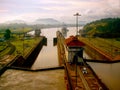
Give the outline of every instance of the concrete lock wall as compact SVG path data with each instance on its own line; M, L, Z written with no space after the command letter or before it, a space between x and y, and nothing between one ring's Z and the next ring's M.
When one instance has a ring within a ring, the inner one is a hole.
M27 68L31 68L31 67L36 59L44 44L45 44L47 40L44 36L43 38L31 51L27 54L29 55L26 55L23 59L23 56L19 56L15 62L10 65L13 67L18 67Z

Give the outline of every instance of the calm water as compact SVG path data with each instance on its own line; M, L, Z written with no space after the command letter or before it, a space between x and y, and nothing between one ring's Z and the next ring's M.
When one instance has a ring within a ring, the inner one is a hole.
M44 46L38 56L35 62L32 67L32 69L46 68L50 67L54 67L59 65L58 62L57 50L56 46L53 46L53 39L56 35L56 31L59 29L56 28L53 28L49 29L44 29L40 31L42 31L42 35L46 36L47 40L47 46Z
M65 90L64 77L64 70L56 70L40 72L31 72L16 70L7 70L0 78L0 90L49 90ZM38 56L36 61L35 62L32 67L32 69L36 69L45 68L51 67L58 66L57 51L56 46L53 46L53 37L56 37L56 31L61 29L59 28L52 28L48 29L43 29L42 31L42 35L46 36L48 38L48 42L46 47L45 45L42 50ZM89 62L90 65L94 70L103 82L108 86L110 90L120 90L120 84L119 86L120 76L120 72L119 67L120 69L120 63L112 64L107 64L95 63L91 63ZM67 38L68 37L71 35L75 35L76 33L76 28L72 27L73 28L68 28L69 30L68 34ZM84 57L86 58L90 58L85 54L84 52Z

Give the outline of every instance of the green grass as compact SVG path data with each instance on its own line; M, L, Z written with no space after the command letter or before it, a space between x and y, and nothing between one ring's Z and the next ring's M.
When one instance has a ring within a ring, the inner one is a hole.
M112 57L114 58L115 56L120 55L120 41L118 41L115 39L110 39L96 38L82 38L82 40L90 45L92 45L99 49L108 54Z
M38 44L40 42L41 38L39 37L30 37L26 39L25 37L24 39L24 34L19 34L21 35L15 34L11 34L11 36L10 40L9 40L5 42L0 42L0 49L1 53L0 51L0 57L2 57L6 55L11 54L15 56L17 55L21 55L24 56L28 53L29 53L30 50L36 46L36 44ZM33 29L29 28L24 28L24 31L23 28L22 28L20 29L15 30L15 32L20 33L21 31L21 33L30 31L31 30ZM8 42L12 43L9 45ZM1 33L0 36L3 36ZM13 31L14 33L14 30L10 30Z
M8 46L6 42L0 42L0 51L4 50L4 49L8 47L6 46Z
M2 50L3 48L3 47L0 47L0 49L3 51L0 52L0 57L2 57L6 55L11 54L15 56L18 55L20 55L25 56L28 52L29 54L29 51L37 45L41 39L39 38L32 38L28 40L23 40L17 39L9 42L11 43L12 45L11 45L9 45L6 47L4 47L6 49ZM12 47L13 44L15 47L16 48L13 48L13 45ZM12 49L15 49L16 50L14 50Z
M18 39L20 40L15 40L11 42L12 44L16 46L16 52L15 50L14 55L18 55L19 54L25 56L25 53L26 55L28 51L29 52L37 43L38 45L38 43L40 40L40 38L32 38L28 40L22 40Z
M19 33L28 32L32 30L32 28L18 28L14 30L11 30L11 32L15 33Z
M4 51L0 52L0 58L6 55L8 55L8 54L11 49L11 47L7 47Z

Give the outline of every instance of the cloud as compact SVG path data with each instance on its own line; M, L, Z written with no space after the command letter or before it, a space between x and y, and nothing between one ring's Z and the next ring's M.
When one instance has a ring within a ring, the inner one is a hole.
M9 11L5 9L0 9L0 13L5 13Z
M80 20L84 20L89 21L97 19L99 19L107 17L120 17L120 0L3 0L1 1L0 2L0 18L4 18L2 21L14 19L23 19L28 21L33 21L38 18L41 17L39 18L51 17L63 21L67 20L69 23L69 19L71 21L74 21L73 13L74 15L77 11L78 12L82 15L80 18Z
M120 0L107 0L108 5L112 8L120 8Z

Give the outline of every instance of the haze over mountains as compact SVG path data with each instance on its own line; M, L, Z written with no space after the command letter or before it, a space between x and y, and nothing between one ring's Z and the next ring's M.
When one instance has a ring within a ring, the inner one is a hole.
M52 18L45 18L43 19L38 19L33 23L38 24L60 24L62 23Z
M3 24L15 24L13 23L22 24L60 24L60 22L54 19L50 18L47 18L43 19L37 19L36 21L32 22L27 22L23 20L15 20L7 21Z
M49 25L57 24L61 24L61 22L56 20L52 18L40 18L42 19L38 19L33 22L27 22L23 20L13 20L5 22L4 24L16 24L14 23L19 24L34 24L32 25L37 24L51 24Z
M7 21L3 24L16 24L14 23L19 24L23 24L27 23L23 20L13 20L11 21Z
M35 21L31 22L27 22L23 20L15 20L7 21L1 24L27 24L34 25L38 24L51 25L58 25L63 24L64 22L56 20L57 19L51 18L41 18L37 19ZM87 22L81 21L80 20L80 24L85 24ZM75 20L74 22L65 23L66 24L75 24Z
M76 26L76 22L73 22L67 23L57 20L53 18L39 18L34 21L32 22L27 22L24 20L13 20L2 23L0 23L0 29L11 28L13 29L18 28L28 27L37 28L46 28L59 27L63 27L63 25L66 25L70 27ZM84 25L86 24L82 24L80 21L79 25Z

